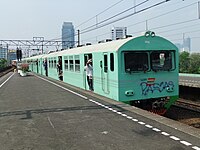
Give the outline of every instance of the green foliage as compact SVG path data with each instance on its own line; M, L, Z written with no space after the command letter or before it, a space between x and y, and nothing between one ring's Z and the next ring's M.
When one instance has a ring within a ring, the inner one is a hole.
M0 58L0 69L1 69L5 68L7 64L7 60L3 58Z
M179 70L180 68L179 72L181 73L185 73L200 74L200 54L198 53L189 54L188 52L183 52L181 53L180 54L180 59L179 66L180 64Z
M191 55L187 52L182 52L181 54L180 52L179 61L180 59L179 64L179 72L184 73L190 73L188 71L190 60L189 55Z
M200 73L200 54L197 53L195 54L196 53L192 54L191 53L190 58L189 73L197 74Z

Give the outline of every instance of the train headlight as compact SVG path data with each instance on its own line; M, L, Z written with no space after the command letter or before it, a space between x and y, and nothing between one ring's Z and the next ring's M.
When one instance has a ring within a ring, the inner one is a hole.
M155 37L155 32L151 32L151 37Z
M172 87L168 87L166 88L167 92L173 92L174 90L174 88Z
M125 95L128 96L133 96L134 95L134 91L132 90L127 90L129 91L125 91Z

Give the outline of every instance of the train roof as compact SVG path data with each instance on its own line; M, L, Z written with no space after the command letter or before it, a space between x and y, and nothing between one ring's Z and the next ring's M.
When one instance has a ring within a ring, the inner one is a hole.
M54 57L63 55L67 54L66 55L74 54L77 55L75 54L85 53L102 52L116 51L124 44L128 41L134 38L132 37L130 38L124 39L113 41L91 45L80 47L69 49L62 51L51 53L44 56L43 58L50 57Z
M134 37L123 39L102 43L91 45L80 47L73 48L71 49L67 49L62 51L54 52L49 54L45 54L36 56L34 56L27 59L38 59L42 58L55 57L67 55L74 55L90 53L99 52L110 52L117 51L121 48L124 48L124 46L128 47L132 47L134 45L135 50L136 49L138 48L138 50L141 46L145 49L143 50L150 48L148 45L150 45L152 44L144 43L147 37L150 41L156 40L156 43L152 49L161 48L167 48L169 49L177 47L174 44L167 40L161 37L157 36L156 37L154 32L147 32L146 32L144 36ZM153 36L146 35L150 33L151 34L153 33ZM146 37L145 39L144 41L144 37ZM148 38L148 37L152 37L152 38ZM154 36L156 38L153 38ZM136 39L138 40L135 40Z

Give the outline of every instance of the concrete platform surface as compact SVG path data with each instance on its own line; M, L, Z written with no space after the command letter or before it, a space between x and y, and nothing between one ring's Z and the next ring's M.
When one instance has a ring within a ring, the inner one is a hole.
M26 77L21 77L16 73L10 73L0 80L0 150L187 150L191 149L196 150L200 150L200 130L196 129L166 118L150 113L131 106L102 97L90 92L75 88L59 81L31 74Z

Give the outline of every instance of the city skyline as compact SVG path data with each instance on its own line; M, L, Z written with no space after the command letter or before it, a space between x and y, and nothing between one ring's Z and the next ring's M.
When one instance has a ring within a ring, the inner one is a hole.
M0 16L3 20L1 24L0 33L0 40L9 39L32 39L32 37L43 37L47 40L55 39L60 40L62 39L61 32L62 22L72 22L74 26L75 34L77 34L77 30L80 30L80 34L81 44L88 43L96 43L99 41L110 37L110 31L113 26L124 26L128 28L128 34L135 36L138 36L142 34L147 30L155 31L156 35L162 36L175 43L183 43L183 34L187 37L191 37L191 52L200 52L198 45L200 39L199 34L199 27L200 23L197 0L184 1L178 0L169 1L160 5L144 11L141 10L152 6L162 1L162 0L149 1L129 0L123 0L119 1L113 0L108 1L102 0L101 2L97 1L89 1L88 3L84 3L80 0L70 1L61 0L57 1L53 0L45 0L41 1L37 0L18 0L14 1L8 0L6 1L0 0L2 6ZM115 17L114 16L134 6L135 3L137 7L131 9L122 15ZM87 28L89 29L95 29L88 32ZM44 49L51 49L49 46L49 48L45 47ZM77 35L74 40L77 41ZM128 15L131 16L126 18ZM116 21L118 19L121 21ZM142 2L146 3L141 4ZM94 26L91 28L88 27Z

